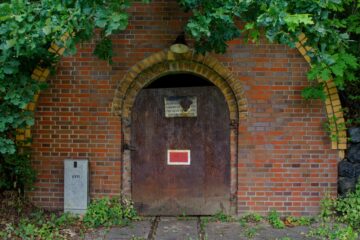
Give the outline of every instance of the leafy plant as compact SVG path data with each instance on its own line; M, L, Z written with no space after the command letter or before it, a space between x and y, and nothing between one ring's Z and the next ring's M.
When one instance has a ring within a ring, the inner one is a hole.
M102 39L101 40L96 46L93 53L101 59L106 60L111 64L112 64L113 51L112 50L112 42L110 38L107 37Z
M357 229L360 229L360 183L358 183L354 192L350 193L348 193L345 197L339 198L333 203L334 209L336 211L337 215L337 219L341 222L345 223Z
M83 219L85 226L92 228L102 226L108 227L114 225L124 225L128 224L132 220L137 219L136 211L131 202L127 200L121 200L115 197L113 198L103 197L105 198L95 200L90 204Z
M66 212L59 216L59 217L54 214L51 215L51 221L58 227L66 227L74 224L79 221L79 217L78 216L68 212Z
M273 209L269 212L268 216L268 220L271 225L275 228L277 229L281 229L285 227L285 226L284 222L280 219L280 216L278 212L274 209Z
M330 138L333 142L337 142L339 139L339 132L346 130L346 123L338 123L336 126L332 123L338 122L339 119L335 116L335 115L327 119L323 126L326 132L329 134ZM348 120L347 122L349 122Z
M324 90L324 85L322 84L318 84L315 86L305 87L302 92L301 94L303 98L308 100L311 99L318 99L325 100L326 98L325 94L323 88Z
M324 198L321 201L321 209L320 216L324 221L328 221L332 218L333 218L335 213L334 204L336 200L330 197L329 194L326 194Z
M31 166L30 158L30 154L20 154L16 155L12 154L13 155L6 155L0 156L0 189L5 190L15 190L19 192L24 192L24 188L30 188L33 184L36 178L36 172Z
M23 239L68 239L67 235L62 233L60 229L73 225L80 220L77 217L68 213L57 216L53 213L49 218L45 215L43 211L39 210L32 213L27 217L25 216L21 217L17 223L11 223L7 224L5 228L0 234L3 239L14 239L15 237Z
M309 230L311 231L306 235L309 237L314 237L318 239L337 240L354 240L358 239L358 235L353 229L351 226L342 226L338 224L330 225L332 224L326 224L322 223L319 227Z
M320 237L323 239L343 239L350 240L358 238L358 233L353 229L360 229L360 183L357 183L355 192L349 193L345 196L338 199L332 198L327 194L321 203L321 209L320 218L325 221L317 228L311 230L308 236L315 236ZM331 224L329 220L333 219L336 222L340 222L344 224Z

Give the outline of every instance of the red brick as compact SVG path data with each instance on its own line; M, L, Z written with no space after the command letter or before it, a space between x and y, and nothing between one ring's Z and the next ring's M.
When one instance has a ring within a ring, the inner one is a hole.
M279 211L296 215L315 214L319 211L319 201L327 191L336 196L337 166L337 153L333 149L321 124L327 119L323 104L319 101L308 102L301 98L301 90L310 84L306 80L307 63L299 53L285 46L267 43L263 38L259 44L245 44L243 39L235 39L229 43L229 52L221 56L216 56L233 74L243 85L249 108L248 120L240 122L238 150L240 154L237 164L238 176L237 209L239 213L254 211L265 213L274 207ZM91 172L90 193L92 198L120 195L121 185L121 127L120 118L111 115L111 105L117 85L130 68L150 54L168 48L182 30L181 28L189 15L182 12L175 1L165 1L155 0L147 5L135 4L130 10L131 16L129 29L112 37L114 48L114 64L110 65L104 61L97 60L92 54L95 40L81 45L75 57L64 57L58 66L57 75L50 79L49 88L41 93L35 116L36 120L33 132L33 164L39 173L36 190L28 194L31 200L39 206L54 209L62 208L63 200L63 161L68 158L89 159ZM136 20L137 16L150 16L150 20Z

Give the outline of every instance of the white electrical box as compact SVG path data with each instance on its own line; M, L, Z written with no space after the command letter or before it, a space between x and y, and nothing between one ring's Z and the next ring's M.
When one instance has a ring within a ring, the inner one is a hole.
M84 214L87 208L89 201L89 181L88 160L65 160L64 163L64 212L70 212L76 214Z

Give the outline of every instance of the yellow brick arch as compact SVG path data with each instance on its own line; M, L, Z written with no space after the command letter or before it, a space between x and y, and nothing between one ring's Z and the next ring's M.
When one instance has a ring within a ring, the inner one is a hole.
M22 146L29 147L31 146L31 143L27 140L31 139L31 127L29 126L24 129L17 129L17 133L16 138L17 143ZM33 79L37 81L44 82L47 80L50 74L50 69L48 68L43 68L38 65L33 71L31 77ZM65 48L62 48L58 46L54 43L52 43L48 50L50 52L59 57L60 57L64 54ZM32 101L26 106L25 110L35 112L36 107L39 99L40 92L39 92L37 93L36 93ZM62 39L64 42L68 37L68 35L65 35Z
M229 70L225 67L215 58L210 55L205 55L197 54L194 50L190 50L186 53L182 54L177 54L167 49L151 55L130 68L127 73L118 84L112 104L112 114L124 117L128 117L131 106L137 94L141 89L149 84L154 80L162 75L174 73L189 73L203 77L211 82L220 89L226 99L229 109L231 119L237 122L237 119L244 120L247 116L247 104L241 82L237 80Z
M329 121L330 133L333 138L331 139L332 145L332 149L346 150L347 146L347 138L344 118L341 104L337 88L335 82L331 79L318 79L318 81L324 83L324 90L326 97L325 103L328 121ZM307 53L312 48L304 46L307 39L304 34L299 34L299 40L296 44L296 47L300 53L304 58L311 66L311 60ZM342 150L340 153L340 157L344 157L344 153Z

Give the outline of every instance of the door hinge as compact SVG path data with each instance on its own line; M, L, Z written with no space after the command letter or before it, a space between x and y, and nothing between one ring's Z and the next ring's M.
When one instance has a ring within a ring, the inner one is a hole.
M123 145L123 149L122 147L123 151L128 150L132 151L136 151L136 148L135 147L128 144L129 143L124 143Z

